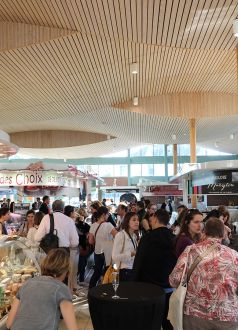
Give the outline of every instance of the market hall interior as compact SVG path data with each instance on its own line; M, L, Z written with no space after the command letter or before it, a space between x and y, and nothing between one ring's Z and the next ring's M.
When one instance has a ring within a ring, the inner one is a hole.
M238 125L237 63L238 1L170 0L127 1L119 0L84 1L80 0L10 0L0 1L0 160L0 197L13 199L20 214L26 211L26 204L31 206L38 196L51 195L52 201L58 197L65 199L65 204L76 203L80 200L113 199L118 204L123 193L132 193L139 197L146 197L159 204L173 196L173 203L179 199L191 207L198 207L205 212L221 203L231 208L232 222L236 223L238 157L237 153ZM82 320L78 327L87 330L92 326L85 302L84 287L82 291Z

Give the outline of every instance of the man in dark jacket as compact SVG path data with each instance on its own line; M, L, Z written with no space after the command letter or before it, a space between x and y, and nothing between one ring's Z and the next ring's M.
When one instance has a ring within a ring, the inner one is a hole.
M43 200L43 202L40 207L39 210L40 211L44 213L45 215L50 213L49 207L50 201L50 197L48 196L44 196L42 200Z
M173 328L167 318L170 294L171 296L173 289L171 289L169 282L169 276L177 262L174 250L174 239L175 237L167 227L169 220L169 214L166 210L160 209L153 214L149 220L152 231L148 234L141 238L135 258L133 267L134 275L134 279L137 281L153 283L163 287L166 293L166 303L162 325L163 330L172 330Z

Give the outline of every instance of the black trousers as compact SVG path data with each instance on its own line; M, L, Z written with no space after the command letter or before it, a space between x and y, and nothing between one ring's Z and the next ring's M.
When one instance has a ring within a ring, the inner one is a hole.
M164 330L173 330L173 327L170 322L167 318L169 307L169 300L172 293L171 291L170 293L166 293L165 304L164 315L163 313L162 328Z
M133 275L132 277L133 272L132 269L126 269L122 268L124 269L120 269L119 274L119 278L120 282L127 281L132 281L133 279Z
M94 272L90 280L89 287L90 288L95 287L97 284L101 276L102 276L105 264L105 258L103 253L101 254L94 254L94 261L95 263L94 268Z

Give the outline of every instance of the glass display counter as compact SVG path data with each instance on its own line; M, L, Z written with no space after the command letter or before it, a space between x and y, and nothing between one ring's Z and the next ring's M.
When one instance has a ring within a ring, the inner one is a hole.
M26 245L26 239L21 237L13 236L1 235L0 238L0 329L5 322L4 321L9 310L13 299L17 292L24 282L31 278L40 274L40 268L39 264L41 259L45 254L40 248L34 251Z

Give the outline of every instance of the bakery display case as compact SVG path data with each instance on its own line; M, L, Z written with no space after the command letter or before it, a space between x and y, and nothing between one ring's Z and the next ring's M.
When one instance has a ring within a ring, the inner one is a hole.
M5 323L6 316L10 308L12 301L18 290L22 286L24 282L31 278L40 274L40 266L39 266L41 258L45 255L43 251L39 248L33 250L27 246L26 238L14 236L1 235L0 238L0 330Z

